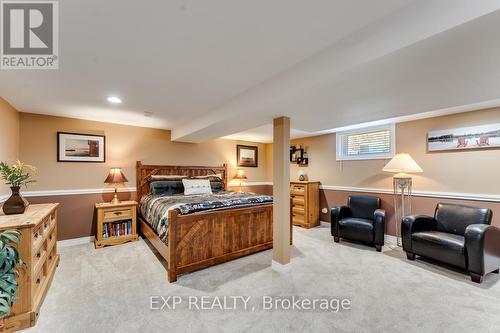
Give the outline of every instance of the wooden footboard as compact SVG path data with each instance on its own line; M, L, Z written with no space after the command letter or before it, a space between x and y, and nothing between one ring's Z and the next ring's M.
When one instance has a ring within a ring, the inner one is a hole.
M160 240L158 236L147 223L141 220L141 232L168 262L168 282L175 282L179 274L194 271L254 253L272 248L273 244L272 232L273 228L272 217L272 204L252 207L203 212L181 215L175 209L169 212L168 246Z

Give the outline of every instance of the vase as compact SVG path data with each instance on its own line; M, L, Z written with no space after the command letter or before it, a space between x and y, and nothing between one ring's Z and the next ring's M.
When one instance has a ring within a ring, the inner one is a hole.
M18 186L14 186L16 187L11 187L12 194L4 203L2 208L5 215L22 214L25 210L28 205L29 205L28 201L23 198L20 193L20 187Z

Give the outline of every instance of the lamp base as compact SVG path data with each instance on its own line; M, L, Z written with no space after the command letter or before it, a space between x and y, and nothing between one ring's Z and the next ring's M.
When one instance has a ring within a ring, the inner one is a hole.
M117 194L117 189L115 188L114 196L110 203L113 204L118 204L120 203L120 199L119 201Z

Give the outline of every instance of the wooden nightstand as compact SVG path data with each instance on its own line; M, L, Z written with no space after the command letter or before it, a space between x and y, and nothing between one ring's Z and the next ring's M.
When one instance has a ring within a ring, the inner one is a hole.
M97 212L97 233L95 239L95 248L101 248L108 245L116 245L131 241L137 241L138 239L136 219L137 201L124 201L117 204L107 203L99 203L95 205Z

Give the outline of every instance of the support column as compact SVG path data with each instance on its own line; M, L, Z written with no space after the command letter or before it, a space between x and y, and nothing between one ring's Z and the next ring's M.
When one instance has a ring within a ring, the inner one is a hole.
M290 119L287 117L281 117L273 120L273 266L277 269L284 269L286 265L290 263L290 175L289 152L290 128Z

